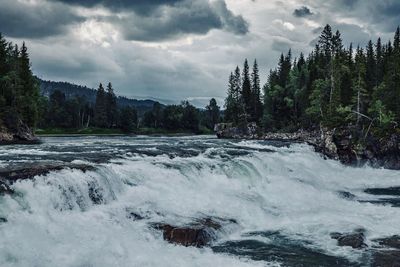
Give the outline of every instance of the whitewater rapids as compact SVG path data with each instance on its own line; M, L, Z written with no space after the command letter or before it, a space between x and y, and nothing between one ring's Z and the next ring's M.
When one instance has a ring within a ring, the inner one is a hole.
M329 234L333 232L351 232L362 227L369 239L399 234L400 209L396 206L373 203L379 197L365 193L364 189L400 186L400 172L381 169L345 167L338 162L324 159L307 145L260 141L239 141L219 140L213 137L103 137L45 138L42 144L30 146L17 145L0 147L0 168L47 162L69 162L93 165L95 170L85 172L67 169L15 183L12 187L16 193L12 195L0 195L0 230L0 266L74 267L145 266L297 266L279 255L284 250L289 253L293 251L305 258L310 257L316 260L315 266L344 266L339 262L347 262L352 266L363 266L364 253L347 247L339 247ZM238 223L222 231L209 248L178 247L163 240L162 233L150 227L151 223L165 222L174 225L183 225L205 217L233 219ZM131 212L142 215L145 219L135 221L127 215ZM98 199L94 202L89 194L94 192ZM276 251L275 257L267 249ZM344 197L345 193L351 195L351 199Z

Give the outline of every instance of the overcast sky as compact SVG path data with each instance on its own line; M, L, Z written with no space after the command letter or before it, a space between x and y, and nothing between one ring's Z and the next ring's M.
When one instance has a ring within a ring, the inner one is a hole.
M385 41L391 38L400 20L400 0L394 0L198 0L0 0L0 31L10 40L17 43L26 42L31 56L33 72L42 79L71 82L95 88L99 82L112 82L118 94L130 97L176 101L187 99L198 105L202 105L212 97L222 100L226 92L229 73L246 58L252 61L257 58L261 71L262 82L266 81L269 69L275 66L280 53L292 48L294 55L298 55L300 51L309 52L322 27L328 23L341 31L346 44L351 41L355 44L365 45L367 41L381 36Z

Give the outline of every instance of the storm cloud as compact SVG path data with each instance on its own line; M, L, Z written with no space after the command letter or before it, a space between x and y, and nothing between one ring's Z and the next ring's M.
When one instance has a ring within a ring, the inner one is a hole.
M38 5L22 1L2 0L0 8L0 32L12 37L33 38L40 38L63 34L68 30L70 26L84 21L85 18L73 13L71 9L65 7L59 4L48 3L44 5Z
M400 20L400 2L396 0L377 1L373 0L292 0L288 1L244 0L20 0L0 0L0 30L9 40L19 44L26 40L32 61L32 68L35 74L46 80L66 81L94 87L100 82L112 81L118 94L130 97L163 99L167 103L188 99L201 107L212 96L222 101L226 93L229 74L237 65L241 66L245 58L252 62L256 57L259 63L261 81L266 82L270 68L275 68L280 55L291 49L295 58L300 52L309 53L324 26L329 22L334 30L340 30L345 45L365 46L369 39L376 40L379 35L385 41L391 38Z
M225 30L232 33L242 35L248 33L248 25L242 16L235 16L227 7L225 2L221 0L212 3L207 1L191 0L189 1L181 1L171 6L167 5L159 8L158 12L153 12L152 16L145 16L134 14L124 18L113 18L113 22L117 24L127 40L146 41L159 41L171 39L184 35L191 34L198 34L203 35L214 29L218 29Z

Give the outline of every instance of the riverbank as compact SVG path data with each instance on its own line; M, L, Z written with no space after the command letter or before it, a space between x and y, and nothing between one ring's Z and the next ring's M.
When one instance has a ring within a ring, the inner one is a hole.
M382 167L387 169L400 170L400 134L394 134L383 137L376 137L371 135L365 136L361 136L358 130L350 127L338 128L331 130L323 129L312 131L300 130L294 133L262 132L255 123L251 123L244 127L235 127L230 124L222 124L216 125L215 130L218 138L227 139L242 139L265 140L278 140L305 143L313 146L316 151L328 158L338 160L345 165L356 166L362 166L366 164L378 168Z

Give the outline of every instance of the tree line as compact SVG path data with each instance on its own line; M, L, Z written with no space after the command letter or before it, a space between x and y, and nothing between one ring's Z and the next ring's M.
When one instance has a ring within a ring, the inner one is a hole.
M258 68L255 60L251 76L246 60L241 74L239 67L229 77L228 95L225 102L225 121L237 124L252 122L256 122L266 131L295 131L299 129L315 129L321 127L334 128L343 126L356 128L363 134L372 133L378 135L383 135L399 131L400 113L400 31L398 27L394 39L383 45L380 37L374 44L371 40L365 48L359 46L354 49L352 44L345 48L339 31L333 32L330 25L326 25L321 34L312 52L306 57L301 53L298 58L294 59L290 50L286 55L281 54L277 68L270 71L267 82L263 88L263 99L261 103Z
M203 110L196 108L187 101L183 101L180 105L171 105L165 106L156 102L151 110L144 113L143 117L140 118L136 109L132 106L117 106L116 95L110 82L105 89L101 83L97 91L95 104L93 105L82 96L77 96L68 100L63 92L56 90L47 98L42 96L39 101L39 108L41 116L38 125L39 128L54 128L79 129L91 127L95 127L105 129L119 129L124 132L131 133L135 132L140 128L146 128L153 129L153 132L157 130L176 131L183 131L195 133L199 133L212 130L215 124L221 121L220 110L215 99L211 99L209 105Z

